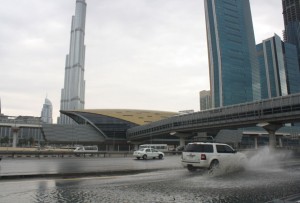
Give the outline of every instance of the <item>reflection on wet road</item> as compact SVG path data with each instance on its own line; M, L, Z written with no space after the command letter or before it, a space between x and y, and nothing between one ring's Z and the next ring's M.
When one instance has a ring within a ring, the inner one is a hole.
M102 202L138 203L145 202L181 202L185 203L200 202L265 202L295 194L300 192L300 166L299 161L287 164L271 165L267 167L258 167L236 172L226 173L221 171L214 176L202 171L191 173L184 169L178 169L136 174L136 175L96 177L61 179L42 179L1 181L0 188L0 198L1 202Z

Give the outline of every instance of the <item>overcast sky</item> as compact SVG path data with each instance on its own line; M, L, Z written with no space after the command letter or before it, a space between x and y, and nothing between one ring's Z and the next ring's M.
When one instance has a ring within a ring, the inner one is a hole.
M209 79L204 7L203 0L87 0L86 32L85 37L86 52L85 65L85 78L86 84L85 109L119 108L176 111L192 109L199 112L199 91L209 89ZM69 51L71 16L75 14L75 0L0 0L0 68L1 72L0 93L3 114L13 116L23 115L34 116L40 116L46 95L53 105L53 120L56 122L60 106L60 92L63 87L65 58ZM282 37L283 23L281 0L250 0L251 6L256 43L277 34Z

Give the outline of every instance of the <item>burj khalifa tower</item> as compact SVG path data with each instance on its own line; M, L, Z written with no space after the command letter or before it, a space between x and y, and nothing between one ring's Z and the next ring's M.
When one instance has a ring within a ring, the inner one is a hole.
M85 0L76 0L75 16L72 16L72 21L70 42L70 46L69 53L66 57L65 70L64 87L61 91L61 99L60 110L79 110L84 109L85 99L85 83L84 76L85 50L85 46L84 42L85 30L86 8L87 4L86 4ZM73 124L73 120L61 113L57 121L58 124Z

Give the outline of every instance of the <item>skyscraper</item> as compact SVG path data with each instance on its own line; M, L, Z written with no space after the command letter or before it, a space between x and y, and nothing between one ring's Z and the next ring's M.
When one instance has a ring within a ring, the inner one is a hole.
M75 110L84 109L85 99L85 85L84 76L85 48L84 42L85 30L86 6L85 0L76 0L75 16L72 16L72 21L70 43L70 48L69 53L66 57L65 70L64 87L61 91L61 101L60 110ZM73 122L67 116L60 114L58 121L59 124L72 124Z
M298 52L298 60L300 63L300 1L298 0L282 0L283 12L285 30L284 31L284 41L292 44L296 45Z
M284 96L288 94L287 85L286 68L285 64L284 49L284 45L279 36L275 34L275 36L265 40L261 43L257 45L257 52L258 60L260 65L261 95L261 99L268 99L273 97Z
M0 117L2 115L1 110L1 97L0 100Z
M298 54L296 45L288 43L285 42L284 45L285 65L286 69L287 83L288 94L291 94L300 93L300 74L299 65Z
M45 104L44 102L43 107L41 113L41 120L45 123L52 124L52 111L53 107L51 102L47 97L45 100Z
M210 91L209 91L204 90L200 91L200 108L201 112L203 110L207 110L212 108L211 103L211 98Z
M208 48L210 77L210 85L212 97L212 107L219 107L247 102L260 99L260 89L259 68L257 60L253 26L249 0L238 1L234 0L205 0L205 12Z

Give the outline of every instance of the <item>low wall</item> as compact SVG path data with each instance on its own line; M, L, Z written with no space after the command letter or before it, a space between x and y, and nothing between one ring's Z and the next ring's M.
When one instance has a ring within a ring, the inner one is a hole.
M0 157L5 158L42 158L51 157L55 158L55 157L59 158L70 157L82 157L86 158L91 157L128 157L132 156L133 152L134 151L109 151L87 152L73 152L73 150L67 149L59 149L43 150L39 150L36 148L15 148L7 147L9 148L4 147L0 148ZM167 155L178 155L182 153L180 152L175 152L172 151L168 152L164 152L166 156Z

